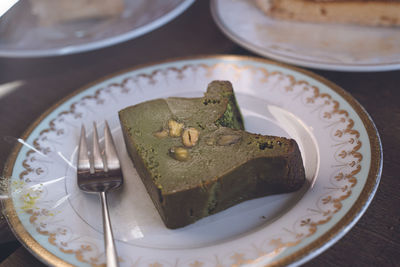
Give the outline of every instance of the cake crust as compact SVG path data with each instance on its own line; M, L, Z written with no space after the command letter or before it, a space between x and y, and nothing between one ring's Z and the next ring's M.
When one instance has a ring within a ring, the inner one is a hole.
M274 18L287 20L309 22L335 23L364 25L373 26L400 26L400 0L256 0L257 6L269 16Z
M32 13L38 17L41 25L49 26L55 24L74 21L90 19L95 19L116 16L121 14L124 8L124 4L123 0L29 0L32 7Z

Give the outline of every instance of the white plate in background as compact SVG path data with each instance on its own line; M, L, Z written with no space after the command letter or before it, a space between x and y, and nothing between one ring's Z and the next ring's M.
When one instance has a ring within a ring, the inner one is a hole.
M32 57L62 55L88 51L116 44L131 39L138 37L164 25L182 13L195 1L193 0L124 0L125 6L123 11L119 16L100 19L85 20L51 25L46 26L39 23L37 17L32 14L30 2L25 0L19 2L4 15L0 19L0 56L11 57Z
M255 1L249 0L212 0L211 5L211 10L215 21L221 30L231 39L240 45L260 55L273 59L291 64L318 69L345 71L383 71L400 69L400 27L372 27L366 26L294 22L271 19L256 7Z

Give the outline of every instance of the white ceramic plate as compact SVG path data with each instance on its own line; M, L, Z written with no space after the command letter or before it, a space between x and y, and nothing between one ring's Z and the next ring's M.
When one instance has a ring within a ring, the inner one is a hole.
M213 17L220 29L232 40L246 48L260 55L284 62L301 66L319 69L347 71L375 71L394 70L400 68L400 28L369 27L345 25L291 22L271 19L255 6L255 1L247 0L213 0L211 6Z
M83 266L104 263L104 257L100 202L96 195L83 194L76 185L76 155L81 123L91 130L91 121L96 121L101 128L104 118L110 123L122 162L125 183L122 190L111 193L109 201L117 248L123 266L236 266L240 264L258 265L300 263L312 258L331 245L351 228L368 206L378 185L382 165L381 146L378 134L368 115L352 97L333 84L313 74L260 59L236 56L211 56L166 62L135 69L107 78L81 90L53 107L34 123L17 145L7 164L5 176L10 180L10 197L5 203L5 209L11 226L18 237L29 249L46 263L61 266L70 264ZM172 96L201 96L209 82L216 79L232 81L244 118L247 131L291 137L297 140L305 163L307 184L296 193L276 195L248 201L180 229L170 230L164 226L141 182L126 152L117 115L119 109L151 99Z
M37 17L32 14L32 8L28 1L21 1L17 4L2 17L0 17L0 56L15 57L31 57L61 55L88 51L116 44L145 34L169 22L187 9L195 0L124 0L125 6L123 11L119 16L100 19L84 20L58 24L44 25L39 22Z

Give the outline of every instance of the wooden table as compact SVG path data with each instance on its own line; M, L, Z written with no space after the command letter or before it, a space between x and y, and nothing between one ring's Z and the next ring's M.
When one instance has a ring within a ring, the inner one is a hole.
M18 85L18 89L11 91L0 89L0 154L1 170L13 145L9 137L19 137L32 122L54 103L79 88L106 75L138 65L172 58L206 54L228 54L253 55L225 37L215 25L209 11L209 1L197 1L186 12L170 23L150 33L136 39L104 49L75 55L44 58L21 59L15 58L0 58L0 85L8 84L10 88ZM400 258L400 186L399 178L400 162L397 152L400 147L400 71L364 73L311 70L334 82L352 94L365 108L373 118L381 135L384 151L384 167L380 185L373 202L360 220L345 237L320 255L308 262L303 266L399 266ZM44 266L15 240L2 218L0 225L0 266Z

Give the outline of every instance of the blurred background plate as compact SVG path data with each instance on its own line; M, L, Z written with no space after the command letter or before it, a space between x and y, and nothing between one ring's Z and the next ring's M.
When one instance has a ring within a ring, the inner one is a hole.
M50 0L20 0L0 18L0 56L11 57L30 57L62 55L92 50L116 44L145 34L169 22L183 12L195 1L193 0L122 0L121 10L112 15L94 16L93 11L89 11L92 15L78 19L67 19L68 16L73 18L75 14L65 14L68 10L83 13L82 9L69 8L73 3L82 5L76 0L69 1L68 8L64 3L50 4ZM109 9L100 12L112 13ZM61 6L65 10L55 10ZM108 6L110 2L105 2Z
M400 69L400 27L372 27L353 25L302 23L271 19L267 16L256 6L255 1L245 0L213 0L211 6L213 17L219 27L231 40L255 53L273 59L300 66L319 69L345 71L380 71Z

